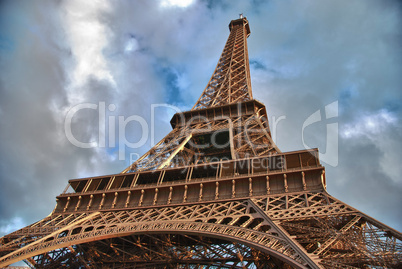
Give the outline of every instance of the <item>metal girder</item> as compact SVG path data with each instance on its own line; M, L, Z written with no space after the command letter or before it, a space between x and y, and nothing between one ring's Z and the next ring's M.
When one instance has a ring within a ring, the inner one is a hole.
M257 217L247 213L248 204L252 202L248 200L241 202L232 202L212 207L209 203L192 208L200 213L194 215L187 209L179 207L173 207L169 209L177 212L177 214L168 214L167 210L150 209L146 212L133 211L129 212L99 212L61 229L59 234L53 233L44 237L42 241L34 242L16 251L5 256L0 261L0 266L14 261L12 259L23 259L29 256L36 256L45 257L40 253L48 253L59 249L64 249L71 245L83 245L108 238L112 238L145 233L161 233L201 235L246 245L252 248L259 249L268 254L299 268L305 268L306 261L290 243L282 236L275 235L277 231L271 227L271 233L263 232L264 227L260 225L261 231L244 227L251 223ZM228 222L225 217L230 216L230 224L214 223L219 219ZM171 220L172 215L176 219Z
M250 200L236 200L224 202L204 203L164 207L139 208L135 210L101 211L91 214L62 214L32 225L41 230L41 225L49 229L42 231L55 231L42 236L40 241L34 240L25 242L18 238L8 243L9 248L13 244L15 251L3 257L0 265L31 256L36 256L35 261L46 260L50 262L59 250L59 256L69 259L73 258L72 251L65 251L71 245L83 247L87 244L108 238L113 238L146 233L165 233L185 235L200 235L235 242L262 251L261 247L268 246L264 253L291 264L288 260L289 256L294 260L307 262L305 255L313 262L321 261L324 267L329 261L354 267L357 261L361 264L383 264L391 268L399 265L402 258L401 252L402 248L401 241L391 234L398 236L398 233L384 225L379 227L359 212L325 193L290 193L284 194L255 197ZM45 256L38 253L52 253ZM74 259L74 263L80 263L80 260ZM25 232L33 228L26 227Z

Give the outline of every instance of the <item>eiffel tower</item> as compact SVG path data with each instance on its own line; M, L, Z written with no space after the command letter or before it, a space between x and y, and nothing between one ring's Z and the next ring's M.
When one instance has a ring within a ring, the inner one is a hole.
M190 111L175 114L171 121L173 130L145 154L122 172L117 174L69 180L67 188L56 199L58 204L49 216L33 224L0 238L0 268L22 260L34 268L297 268L402 268L402 234L327 194L325 169L320 163L317 149L281 152L273 142L264 105L252 97L247 44L250 28L247 19L242 17L229 23L230 34L215 70L203 93Z

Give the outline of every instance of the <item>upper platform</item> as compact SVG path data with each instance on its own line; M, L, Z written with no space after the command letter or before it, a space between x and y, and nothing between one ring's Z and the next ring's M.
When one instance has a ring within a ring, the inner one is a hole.
M229 30L231 31L234 26L239 25L244 26L246 30L247 37L249 37L251 32L250 30L249 23L247 19L243 17L243 18L238 19L236 20L232 20L229 25Z

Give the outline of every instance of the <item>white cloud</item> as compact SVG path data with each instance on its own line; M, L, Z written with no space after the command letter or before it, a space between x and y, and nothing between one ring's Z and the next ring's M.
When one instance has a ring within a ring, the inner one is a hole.
M162 0L160 3L161 7L176 7L185 8L191 5L196 1L192 0Z
M399 148L400 148L400 127L398 127L398 118L395 114L384 109L373 113L368 113L343 127L340 133L341 137L352 144L370 145L379 151L379 156L378 163L383 173L389 177L394 183L402 182L400 175L402 174L402 168L400 165L400 161L402 157L402 153Z
M340 135L344 138L348 139L352 138L367 137L374 140L378 139L380 137L376 137L385 131L387 127L394 125L397 121L396 116L392 113L384 109L380 110L380 111L363 116L354 122L348 124L341 129Z
M133 37L130 37L128 41L126 43L124 49L125 52L129 53L137 50L139 47L138 41Z
M91 76L100 80L105 80L114 85L116 84L111 72L109 65L103 54L103 50L107 47L109 38L111 37L111 33L105 21L102 21L102 15L112 11L108 1L96 1L84 2L76 0L66 1L64 6L65 14L65 31L70 42L71 50L75 64L72 71L72 78L70 88L72 93L70 101L74 102L81 101L79 92L82 92L81 89L75 90L83 85Z
M24 227L26 224L23 219L24 218L19 217L15 217L7 221L1 221L0 224L0 236L3 235L7 234L14 231Z

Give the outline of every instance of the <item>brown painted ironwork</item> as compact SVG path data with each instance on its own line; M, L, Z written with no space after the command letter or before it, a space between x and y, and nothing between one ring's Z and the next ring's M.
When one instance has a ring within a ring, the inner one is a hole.
M252 99L247 49L247 38L251 33L246 17L230 22L230 35L211 79L192 110L174 115L171 121L172 131L143 156L119 174L70 180L64 192L57 197L57 205L49 216L33 224L0 238L0 268L23 259L34 268L59 268L64 266L74 268L219 268L402 268L402 234L329 195L326 189L325 169L320 163L317 149L282 153L272 140L264 104Z

